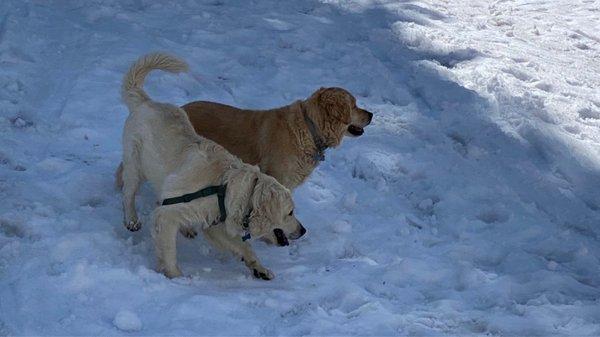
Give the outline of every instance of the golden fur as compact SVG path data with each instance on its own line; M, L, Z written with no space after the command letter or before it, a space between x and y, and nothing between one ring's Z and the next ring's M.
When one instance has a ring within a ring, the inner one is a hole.
M350 135L349 127L361 129L370 123L372 116L370 112L357 107L355 98L343 88L321 88L315 92L306 100L298 101L286 106L269 110L245 110L222 104L202 101L188 103L182 107L187 113L192 124L197 133L218 143L247 163L259 166L262 172L272 176L288 188L293 189L300 185L310 174L319 163L314 158L316 147L303 116L303 108L314 123L318 131L323 138L327 147L337 147L345 135Z
M151 54L139 59L131 68L124 78L122 92L123 99L130 111L123 132L123 202L125 226L133 232L141 227L135 208L135 194L142 180L148 179L161 200L193 192L210 185L228 184L225 202L228 216L224 224L215 226L223 229L208 234L211 242L240 256L257 277L272 279L273 273L261 265L248 242L240 240L247 232L241 225L246 214L250 214L248 230L253 238L265 238L269 241L278 241L273 232L277 227L292 238L301 236L305 231L293 214L293 203L290 191L273 178L260 172L257 167L246 164L217 144L196 134L184 111L176 106L152 101L142 89L144 78L152 69L160 69L172 72L186 71L187 67L185 63L171 56L162 54ZM215 195L184 203L158 207L153 214L154 227L152 231L156 249L159 269L169 277L181 276L176 259L176 239L178 230L193 237L195 225L204 230L218 223L220 214Z

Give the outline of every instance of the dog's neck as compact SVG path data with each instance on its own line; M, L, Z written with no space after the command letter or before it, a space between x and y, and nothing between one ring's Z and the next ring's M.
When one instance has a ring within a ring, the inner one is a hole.
M315 147L315 150L312 158L317 165L321 161L325 161L325 150L329 147L317 128L314 122L308 114L306 107L304 102L299 102L302 118L311 137Z

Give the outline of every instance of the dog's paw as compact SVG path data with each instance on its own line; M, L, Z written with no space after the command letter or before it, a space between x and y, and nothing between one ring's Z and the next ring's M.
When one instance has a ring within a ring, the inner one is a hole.
M126 223L125 222L125 227L130 231L134 232L139 230L140 229L142 225L140 221L138 220L133 220Z
M181 270L177 267L173 269L166 269L162 270L163 274L170 279L180 277L184 275L182 274Z
M185 237L189 239L193 239L194 238L198 235L197 231L190 227L181 227L179 231Z
M254 277L259 279L266 280L271 280L274 278L274 274L268 269L263 267L259 267L257 268L253 268L253 273Z

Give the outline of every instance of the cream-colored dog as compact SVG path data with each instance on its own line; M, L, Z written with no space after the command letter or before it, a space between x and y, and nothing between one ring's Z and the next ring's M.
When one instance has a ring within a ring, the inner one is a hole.
M246 238L262 238L280 245L288 245L287 238L294 239L304 234L305 230L293 214L293 203L290 191L271 177L261 173L257 167L246 164L219 145L196 134L184 111L175 105L152 101L142 88L145 77L153 68L173 72L180 72L188 69L184 62L166 54L151 54L138 59L125 76L122 89L122 97L130 111L123 132L123 202L125 227L134 232L141 227L135 208L135 195L142 181L149 180L155 191L163 202L153 213L154 227L152 231L158 262L158 269L169 277L182 276L176 257L176 239L178 230L190 237L196 236L196 229L206 229L211 226L224 226L224 230L212 233L209 241L240 256L257 278L272 279L273 273L261 265ZM182 196L196 192L210 186L226 188L224 198L214 195L195 198L180 198ZM166 204L167 200L176 200L171 204Z

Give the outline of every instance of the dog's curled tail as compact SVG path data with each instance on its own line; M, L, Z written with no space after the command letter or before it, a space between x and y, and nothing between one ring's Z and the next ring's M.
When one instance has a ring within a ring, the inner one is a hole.
M188 65L183 61L173 56L162 53L152 53L141 57L136 61L125 75L122 86L122 98L129 108L139 104L150 99L143 89L144 80L150 71L157 69L174 73L185 72L188 70Z

